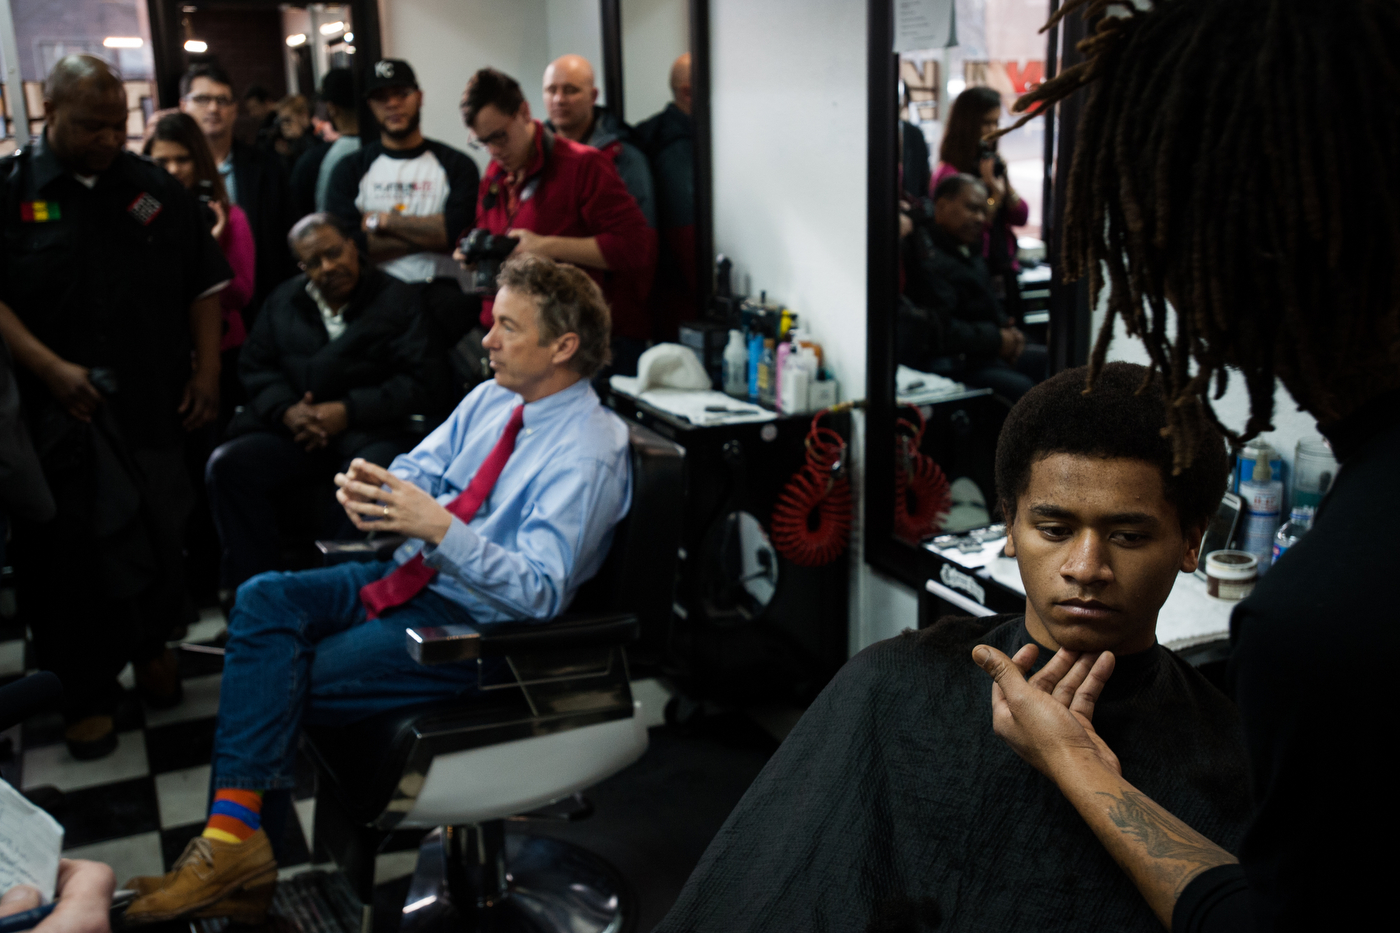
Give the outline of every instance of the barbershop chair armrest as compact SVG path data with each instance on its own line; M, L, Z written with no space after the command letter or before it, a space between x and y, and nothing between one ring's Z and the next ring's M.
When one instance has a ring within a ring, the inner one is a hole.
M621 612L566 616L543 622L502 622L480 627L462 624L407 629L407 646L410 656L420 663L428 665L538 651L555 651L579 648L620 646L638 640L641 626L636 615Z
M323 565L328 566L350 561L361 562L390 560L396 549L408 539L401 535L383 535L372 540L360 539L319 540L315 543L323 558Z

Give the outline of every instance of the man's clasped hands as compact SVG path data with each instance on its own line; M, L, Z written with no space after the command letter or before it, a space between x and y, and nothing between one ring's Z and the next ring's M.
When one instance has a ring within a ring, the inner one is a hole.
M303 398L288 408L283 416L283 422L292 433L294 442L302 446L309 452L326 446L331 438L348 428L348 415L345 403L338 401L315 403L312 393L308 391Z

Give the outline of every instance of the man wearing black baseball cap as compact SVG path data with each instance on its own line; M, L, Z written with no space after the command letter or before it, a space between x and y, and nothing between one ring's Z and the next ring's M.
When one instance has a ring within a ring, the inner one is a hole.
M385 59L374 63L365 76L364 92L380 130L380 140L344 157L332 170L324 207L363 231L369 257L389 273L407 282L428 282L443 276L459 281L463 270L450 258L452 237L473 226L479 171L471 157L439 141L425 139L419 126L423 95L411 66L403 60Z

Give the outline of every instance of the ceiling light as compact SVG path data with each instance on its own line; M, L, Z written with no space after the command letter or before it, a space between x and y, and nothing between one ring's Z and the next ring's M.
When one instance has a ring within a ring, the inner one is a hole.
M207 52L208 48L207 42L200 40L190 39L185 41L183 48L187 52L197 54L201 54Z
M113 37L105 37L103 41L103 46L107 48L124 49L134 49L143 47L144 43L143 39L139 37Z
M346 24L342 21L337 21L320 25L320 33L325 36L330 36L343 31Z
M348 43L352 43L354 40L354 36L353 32L346 32L342 38L344 42Z
M286 36L286 46L294 48L304 45L307 40L307 35L299 33L294 35Z

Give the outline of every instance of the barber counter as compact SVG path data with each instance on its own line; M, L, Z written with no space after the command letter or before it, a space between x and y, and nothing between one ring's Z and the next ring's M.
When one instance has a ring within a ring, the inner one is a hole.
M778 554L768 538L773 506L785 485L804 462L804 442L813 417L809 414L764 421L698 426L615 390L605 402L625 419L642 424L685 448L685 495L679 569L672 617L664 632L650 633L630 653L634 668L652 668L675 679L689 698L730 705L776 702L808 703L847 660L848 550L823 567L800 567ZM850 416L842 412L821 422L849 440Z
M1006 540L1004 526L995 525L961 534L944 536L922 546L931 555L930 574L919 595L919 628L924 628L946 615L988 616L1000 613L1022 613L1025 609L1025 592L1016 560L1002 555ZM1179 574L1178 578L1158 615L1157 637L1160 644L1173 650L1198 669L1218 687L1224 690L1224 667L1228 652L1229 615L1237 603L1207 596L1205 581L1193 574Z

